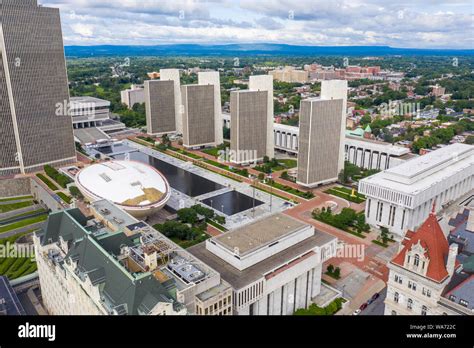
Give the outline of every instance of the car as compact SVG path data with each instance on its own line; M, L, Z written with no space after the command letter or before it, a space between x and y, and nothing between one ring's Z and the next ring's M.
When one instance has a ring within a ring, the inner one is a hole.
M367 305L368 305L372 304L375 300L372 298L367 301Z
M362 310L358 309L354 311L353 314L354 315L358 315L362 312L360 311Z
M367 308L368 304L367 303L363 303L360 307L360 309L359 307L360 311L362 311Z
M380 295L381 294L377 293L372 296L372 300L374 301L380 297Z

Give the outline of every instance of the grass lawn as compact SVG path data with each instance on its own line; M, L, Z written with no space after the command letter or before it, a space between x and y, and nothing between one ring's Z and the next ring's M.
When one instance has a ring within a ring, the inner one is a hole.
M296 168L297 166L297 160L291 159L280 159L279 158L278 163L283 165L284 168L282 169L289 169Z
M212 220L207 220L207 223L212 226L224 232L225 232L229 231L223 226L216 222Z
M9 277L9 279L15 279L32 273L37 270L36 263L29 258L0 258L0 275L5 275ZM0 239L0 245L12 244L21 237L28 234L34 232L33 230L14 236L8 238Z
M6 198L0 199L0 203L2 202L6 202L20 200L33 200L33 196L20 196L16 197Z
M40 222L44 221L47 219L48 215L43 215L41 216L35 217L27 219L0 227L0 233L2 233L17 229L23 227L27 226Z
M194 240L181 240L178 238L171 238L172 241L184 249L186 249L203 242L211 237L203 232L203 235L198 238L197 238Z
M314 198L314 194L310 192L303 192L288 186L286 186L276 182L274 182L270 185L278 189L292 194L305 199L310 199Z
M47 213L47 211L43 209L39 209L37 210L31 211L16 215L9 217L11 218L0 220L0 222L23 217L33 215L40 213Z
M72 201L72 197L71 197L67 195L62 192L58 192L57 194L62 200L68 204L70 204Z
M384 244L384 243L377 240L372 240L372 244L373 243L375 244L383 247L386 248L390 245L386 244Z
M4 213L20 209L28 207L33 205L34 204L33 201L24 201L26 202L22 202L7 204L0 205L0 213Z
M41 180L53 191L55 191L59 189L55 184L44 175L42 174L37 174L37 177Z
M340 278L340 274L339 276L335 276L337 275L333 272L331 272L327 271L326 273L325 271L325 274L332 278L336 280L339 280Z
M355 193L356 197L352 197L352 190L342 187L336 187L325 191L325 193L334 195L335 196L345 199L349 201L357 204L365 202L366 198L365 196L360 194L357 192Z

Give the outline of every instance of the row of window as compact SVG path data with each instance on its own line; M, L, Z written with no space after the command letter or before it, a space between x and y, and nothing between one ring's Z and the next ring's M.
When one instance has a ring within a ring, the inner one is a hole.
M459 302L459 304L465 307L468 307L469 306L469 302L463 299L460 299ZM455 295L450 295L449 300L453 301L451 302L456 302L457 299Z
M408 288L414 291L416 291L417 287L417 285L415 282L409 281L408 282ZM431 290L424 287L422 289L422 293L424 296L431 297ZM397 275L395 275L394 279L396 283L403 284L403 279L401 276ZM417 254L416 256L418 256Z
M407 301L407 309L412 310L413 308L413 301L410 297ZM394 295L394 301L398 304L400 300L400 296L398 292L395 292ZM424 305L423 304L421 311L421 315L426 315L428 310L428 308ZM394 311L392 311L392 315L397 315L395 314L397 313L393 314Z

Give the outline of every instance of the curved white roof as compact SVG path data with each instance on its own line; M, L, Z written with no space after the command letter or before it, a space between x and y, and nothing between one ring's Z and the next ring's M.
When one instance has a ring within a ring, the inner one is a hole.
M148 165L139 162L131 161L110 161L92 165L80 171L76 178L76 183L79 188L86 191L90 195L97 199L107 199L118 205L134 207L147 207L168 200L171 192L166 178L156 169Z

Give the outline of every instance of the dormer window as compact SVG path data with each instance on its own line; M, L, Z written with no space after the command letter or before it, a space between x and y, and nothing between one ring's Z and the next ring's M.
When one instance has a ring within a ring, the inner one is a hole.
M420 258L418 254L416 254L414 258L414 266L418 267L419 266Z

